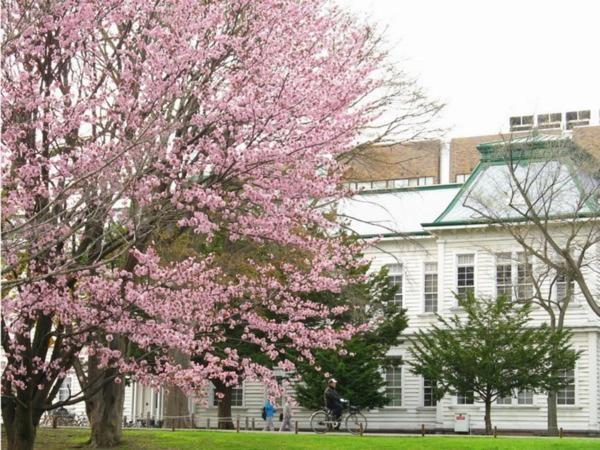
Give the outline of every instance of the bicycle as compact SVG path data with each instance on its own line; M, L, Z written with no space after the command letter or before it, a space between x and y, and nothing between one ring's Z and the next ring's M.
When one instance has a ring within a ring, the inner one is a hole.
M42 416L39 423L39 426L44 427L51 427L53 423L53 416L47 412L45 412Z
M73 426L86 428L90 426L88 416L84 413L82 414L76 415L73 420Z
M311 415L310 422L312 430L318 434L323 434L329 431L340 428L342 422L344 422L347 431L353 434L358 434L367 430L367 418L360 412L360 408L348 405L348 402L343 402L343 407L348 409L348 413L344 418L344 411L338 421L333 417L331 412L328 408L324 408L315 412Z

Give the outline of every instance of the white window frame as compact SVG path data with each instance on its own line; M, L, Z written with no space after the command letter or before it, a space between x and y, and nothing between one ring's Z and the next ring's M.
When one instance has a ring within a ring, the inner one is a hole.
M393 184L395 188L401 188L408 187L408 179L404 178L402 179L397 179L393 180Z
M500 251L495 254L495 293L497 297L499 293L498 273L498 269L500 265L505 266L510 266L511 284L502 286L506 287L510 287L510 299L519 301L529 299L533 296L534 287L532 279L534 270L532 257L524 252L520 252ZM526 262L529 266L529 275L530 279L529 283L525 282L519 282L520 272L524 263L523 257L526 257ZM520 295L522 289L527 289L529 295L523 296Z
M245 382L242 382L240 385L233 387L233 390L241 390L241 405L235 405L233 401L233 394L232 397L232 401L231 408L245 408ZM218 407L218 398L216 395L216 391L215 387L211 382L210 391L210 401L209 405L214 408Z
M457 405L474 405L475 403L475 394L473 390L469 390L471 391L467 391L463 394L464 393L459 393L457 392L455 396L455 401ZM473 401L469 403L470 402L459 402L459 398L462 397L466 400L467 398L467 394L470 392L474 393L473 394Z
M565 119L566 129L569 130L577 126L588 126L591 122L591 110L581 110L577 111L567 111L565 115ZM577 115L576 119L568 119L568 115L575 113ZM585 118L582 116L586 115L589 117Z
M497 405L508 406L513 404L512 399L513 401L513 396L511 392L511 395L510 395L506 397L497 397L496 402Z
M403 309L404 299L404 287L405 283L404 268L404 264L400 263L395 262L395 263L386 264L385 266L388 270L388 282L391 277L400 277L400 288L394 296L394 303ZM391 267L399 267L399 271L393 271ZM398 301L398 296L400 297L400 301Z
M418 180L418 185L421 186L433 185L434 183L434 177L430 176L425 176L423 177L419 177Z
M513 116L509 118L509 125L510 131L525 131L533 129L535 126L535 116L530 114L526 115L518 116ZM531 118L531 123L524 124L522 120L526 118ZM518 123L512 123L517 121L515 120L518 119Z
M513 298L514 280L513 260L511 252L499 252L495 254L495 291L496 297L503 294L498 292L500 285L498 282L498 270L499 266L508 266L510 270L510 284L504 284L502 285L504 289L508 288L508 292L503 292L506 296L507 294L511 300Z
M554 299L557 301L561 300L566 297L567 285L566 274L561 273L557 275L556 282L554 288ZM575 294L576 283L572 278L569 283L572 285L570 302L573 303L577 297Z
M557 112L553 113L544 113L536 115L537 127L540 129L560 129L562 126L562 119L563 115L562 112ZM540 119L547 119L546 123L541 123ZM558 116L558 121L554 116Z
M567 406L565 407L570 407L575 406L578 404L577 399L577 364L575 364L572 369L573 371L573 380L572 384L573 396L573 403L559 403L559 392L566 388L559 389L557 392L557 406L560 407ZM568 369L562 369L565 370L570 370Z
M473 256L472 268L473 266L473 284L472 286L473 292L476 296L477 268L477 260L476 253L468 252L457 252L455 255L455 269L454 273L455 285L455 290L456 294L460 296L459 287L459 268L464 267L468 267L472 264L462 264L459 262L460 258L464 256Z
M455 179L456 183L465 183L468 178L470 175L470 173L463 173L459 174L456 174Z
M439 308L439 285L440 281L438 261L426 261L423 265L423 304L423 312L428 314L438 312ZM436 290L429 292L427 291L427 275L436 275ZM427 311L427 294L428 295L435 294L435 308L431 311ZM435 271L432 270L431 267L435 263Z
M404 390L403 388L405 384L404 375L404 365L400 364L395 367L384 367L383 370L384 371L385 387L384 386L386 397L389 389L400 389L400 405L392 405L391 402L385 406L385 409L403 408L404 402ZM391 368L400 372L400 386L395 385L389 386L387 379L387 371Z
M534 288L532 279L533 277L533 262L531 256L524 252L516 252L516 265L514 273L515 280L515 293L514 298L518 301L531 299L533 295L533 290ZM520 282L520 272L524 264L527 268L524 274L529 277L529 281ZM521 296L521 289L527 289L528 295Z
M421 397L422 401L422 406L426 408L436 408L438 402L435 398L435 396L433 390L433 386L432 384L431 399L432 404L430 405L426 405L425 398L425 388L426 390L425 381L426 381L425 377L421 377L422 383L421 382L422 389L422 393Z
M387 180L379 180L377 181L372 181L371 184L371 189L374 190L384 190L388 188L388 184Z
M534 403L534 391L531 389L522 389L524 390L519 390L517 393L517 404L521 406L533 405ZM532 401L524 401L522 400L527 400L529 399Z

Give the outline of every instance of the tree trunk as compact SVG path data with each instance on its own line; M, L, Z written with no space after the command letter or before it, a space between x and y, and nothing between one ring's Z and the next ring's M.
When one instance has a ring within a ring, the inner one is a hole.
M114 447L120 442L122 435L122 419L124 399L124 383L118 384L112 382L107 382L99 392L86 402L86 409L89 419L91 427L91 433L90 446L96 448Z
M547 399L547 421L548 435L554 436L558 435L557 407L557 392L548 392Z
M215 396L218 400L218 429L234 429L233 419L232 421L231 403L232 387L226 385L218 380L212 382L215 386L215 394L219 393L223 395L220 399L216 394Z
M188 406L188 399L184 392L175 386L170 386L165 394L165 407L164 411L165 419L162 425L166 428L191 428L193 427Z
M93 389L101 383L101 388L86 400L86 410L90 423L91 429L90 446L94 448L105 448L116 446L122 438L122 429L125 386L125 382L117 383L114 378L118 374L115 368L106 369L97 367L99 362L96 356L90 356L88 362L88 380L90 384L89 388ZM124 352L126 347L126 339L116 335L110 347Z
M164 422L164 427L173 428L193 428L193 424L190 415L188 403L188 398L181 389L172 385L168 387L165 397L164 414L165 418ZM184 368L189 367L190 360L188 356L177 350L171 350L169 353L173 360Z
M33 408L17 404L11 397L2 397L2 415L6 436L8 450L33 450L36 435L37 427L34 423Z
M485 403L485 431L488 436L492 433L491 410L491 400L486 398Z

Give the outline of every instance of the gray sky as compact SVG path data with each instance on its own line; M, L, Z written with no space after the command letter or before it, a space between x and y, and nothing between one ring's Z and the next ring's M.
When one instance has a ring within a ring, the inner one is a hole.
M451 128L449 136L462 136L507 131L509 116L583 109L595 110L596 118L600 107L600 0L594 0L377 0L336 0L358 14L381 27L387 26L387 38L395 56L410 73L416 75L430 96L448 103L441 124Z

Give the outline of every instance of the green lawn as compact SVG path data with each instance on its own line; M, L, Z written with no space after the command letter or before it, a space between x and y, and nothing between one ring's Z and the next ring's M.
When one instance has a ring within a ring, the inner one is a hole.
M123 443L117 450L147 450L250 449L270 450L281 449L317 449L321 450L338 449L342 450L365 449L459 450L474 449L498 450L505 449L578 449L600 449L600 439L567 438L561 439L556 438L500 437L496 439L485 437L425 436L425 438L404 436L366 436L362 437L346 435L332 435L260 433L211 432L196 430L174 432L167 430L125 430ZM88 435L88 430L66 429L55 430L43 428L38 431L36 450L65 450L82 447Z

